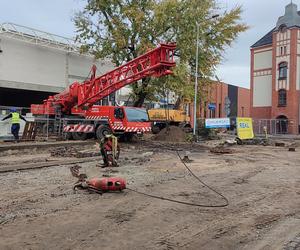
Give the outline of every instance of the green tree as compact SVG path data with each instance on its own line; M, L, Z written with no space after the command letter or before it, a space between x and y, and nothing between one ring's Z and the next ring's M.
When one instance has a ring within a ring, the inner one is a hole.
M216 0L87 0L87 4L83 10L75 15L74 19L78 34L76 39L83 44L82 48L83 52L89 51L94 54L96 58L102 58L109 57L116 66L120 65L137 57L149 49L158 45L160 41L177 43L176 53L178 60L173 75L157 79L144 78L141 85L135 84L131 86L135 97L135 106L141 106L145 99L154 99L156 94L164 94L165 90L173 91L180 97L187 97L192 96L192 84L195 67L196 33L196 20L199 24L200 29L199 56L199 70L204 78L209 78L213 73L216 67L220 62L224 51L236 38L238 34L246 30L247 26L241 22L241 6L222 12ZM221 15L217 20L208 18L217 12Z

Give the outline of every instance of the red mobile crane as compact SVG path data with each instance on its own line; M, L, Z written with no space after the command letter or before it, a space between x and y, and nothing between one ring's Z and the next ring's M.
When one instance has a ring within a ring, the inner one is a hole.
M149 122L148 115L145 109L139 108L119 106L101 106L95 104L112 93L127 85L132 84L146 77L161 77L172 73L171 68L175 66L174 53L176 45L172 43L170 44L162 44L158 47L101 76L96 77L96 66L92 66L92 73L90 78L82 83L76 82L72 84L63 92L53 96L49 96L42 104L31 104L31 113L37 117L44 117L48 116L52 118L59 119L62 117L70 119L70 123L64 125L63 130L67 135L68 138L81 139L86 139L88 134L94 134L99 140L109 133L125 135L127 138L136 133L143 133L151 130L151 123Z

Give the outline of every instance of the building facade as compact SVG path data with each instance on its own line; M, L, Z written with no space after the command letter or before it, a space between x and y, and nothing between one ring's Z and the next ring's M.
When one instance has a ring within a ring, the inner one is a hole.
M28 107L33 103L40 103L49 96L62 91L75 81L82 82L87 78L93 64L97 65L97 75L100 75L114 68L112 64L109 60L95 60L93 56L86 54L81 54L79 47L73 40L45 32L15 24L5 23L0 26L0 105L7 106Z
M299 128L300 80L300 12L298 12L296 4L291 3L285 7L285 14L279 18L274 28L251 47L251 116L255 119L272 119L276 120L275 126L280 127L276 130L280 133L286 133L299 134Z
M205 101L201 100L197 110L197 118L202 120L206 118L223 118L230 117L228 118L245 117L250 117L250 89L245 88L220 82L213 82L207 85L206 89L201 89L205 96ZM192 126L194 122L194 105L192 102L189 108L189 113L191 120Z
M205 102L200 104L201 115L199 116L202 118L213 118L236 117L250 117L250 89L245 88L228 84L221 82L214 82L208 86L207 93L206 92L207 97Z

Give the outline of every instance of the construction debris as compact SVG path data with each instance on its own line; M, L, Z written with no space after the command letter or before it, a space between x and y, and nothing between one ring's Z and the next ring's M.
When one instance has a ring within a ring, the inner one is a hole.
M270 141L268 139L262 138L256 138L244 140L240 140L239 138L236 138L237 144L240 145L261 145L266 146L270 145Z
M234 139L229 139L225 141L225 144L230 146L238 144L236 143L238 142Z
M285 143L283 142L275 142L275 146L278 147L285 147Z
M80 151L78 150L74 147L58 147L51 150L50 149L50 153L52 157L71 157L82 158L99 156L100 155L98 152L84 151Z
M211 153L218 154L231 154L235 152L232 150L232 149L221 146L216 146L218 147L211 148L210 151Z

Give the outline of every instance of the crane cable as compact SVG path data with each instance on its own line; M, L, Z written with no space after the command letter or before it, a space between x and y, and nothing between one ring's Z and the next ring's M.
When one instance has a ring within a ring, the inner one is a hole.
M219 196L225 201L223 204L217 205L198 204L196 203L186 202L173 199L161 196L150 194L133 189L126 187L126 189L145 196L153 198L181 204L198 207L213 208L218 208L227 207L229 204L229 202L227 198L222 194L202 181L199 177L195 175L192 171L186 164L180 156L179 152L177 151L176 150L177 155L179 158L181 162L194 178L200 182L203 185L215 193Z

